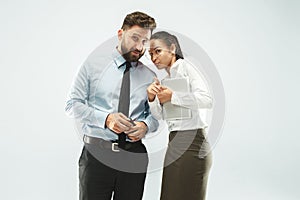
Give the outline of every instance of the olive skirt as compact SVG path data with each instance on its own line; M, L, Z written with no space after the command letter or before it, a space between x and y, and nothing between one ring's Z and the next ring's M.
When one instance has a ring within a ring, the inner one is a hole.
M174 131L170 133L168 148L165 157L161 193L161 200L205 200L209 172L212 164L212 158L210 146L205 137L205 130L201 129L196 130L180 131Z

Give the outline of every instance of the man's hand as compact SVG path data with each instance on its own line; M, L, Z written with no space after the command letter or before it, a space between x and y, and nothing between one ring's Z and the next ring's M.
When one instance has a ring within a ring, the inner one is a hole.
M147 89L147 93L149 102L152 102L155 98L156 94L161 91L162 88L161 87L159 80L156 78L154 78L154 82L150 85L149 86Z
M168 89L170 88L164 87L162 85L162 89L157 95L157 96L159 100L160 104L162 104L166 102L171 101L172 95L172 90Z
M145 135L148 129L146 124L143 122L134 121L135 125L130 128L130 130L124 132L128 135L128 138L132 140L134 142L135 142L142 139Z
M129 121L131 120L122 113L112 113L108 115L105 123L108 128L118 134L126 131L130 130L130 128L134 125Z

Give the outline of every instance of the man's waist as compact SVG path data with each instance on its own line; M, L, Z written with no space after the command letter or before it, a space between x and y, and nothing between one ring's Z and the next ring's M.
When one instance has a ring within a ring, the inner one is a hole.
M117 152L119 151L118 146L118 140L105 140L101 138L93 137L86 135L84 135L83 138L84 143L92 145L100 145L98 146L106 149L110 149ZM136 147L142 145L142 143L140 139L139 141L135 142L126 141L125 145L124 150L128 150Z
M84 124L81 133L81 135L86 135L91 137L105 139L103 140L110 141L117 141L118 139L118 134L117 134L111 130L107 128L104 128L94 127L87 124ZM131 142L129 138L127 137L126 136L126 141Z

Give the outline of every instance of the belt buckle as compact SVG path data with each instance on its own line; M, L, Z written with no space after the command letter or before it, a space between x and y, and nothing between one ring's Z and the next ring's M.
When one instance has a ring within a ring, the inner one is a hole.
M116 142L112 143L112 151L116 152L120 152L120 150L115 147L118 146L118 143L114 143Z

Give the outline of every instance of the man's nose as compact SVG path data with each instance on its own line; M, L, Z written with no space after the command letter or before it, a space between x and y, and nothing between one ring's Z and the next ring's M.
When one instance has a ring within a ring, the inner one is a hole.
M144 47L144 45L140 40L138 43L137 41L136 48L137 50L142 51Z

